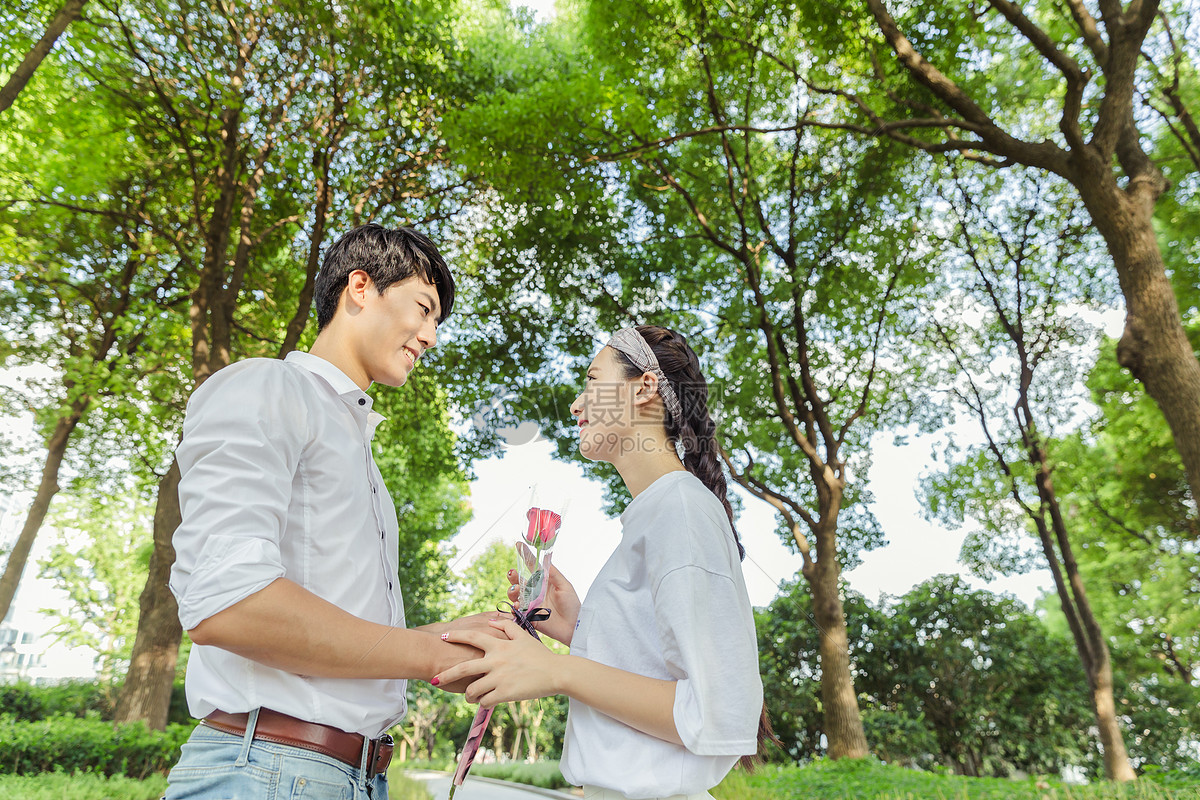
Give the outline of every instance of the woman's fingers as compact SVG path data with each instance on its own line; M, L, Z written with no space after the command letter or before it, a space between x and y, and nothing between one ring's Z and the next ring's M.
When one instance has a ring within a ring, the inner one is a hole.
M485 674L487 669L483 659L475 659L462 662L446 669L431 679L431 685L440 687L453 685L466 678ZM471 687L467 686L468 692Z
M477 648L486 654L490 645L495 643L499 638L489 632L470 630L452 630L442 635L443 641L461 644L467 644ZM488 621L489 629L493 626L494 622Z
M484 707L496 706L496 702L487 702L490 698L494 698L495 683L488 674L484 676L475 681L468 686L464 695L468 702L472 703L476 703Z
M490 626L505 633L510 641L517 639L518 635L528 635L523 628L511 620L505 619L494 620L489 622Z

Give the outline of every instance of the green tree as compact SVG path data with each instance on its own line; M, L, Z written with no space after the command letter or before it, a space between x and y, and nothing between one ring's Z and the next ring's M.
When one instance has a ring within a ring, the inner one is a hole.
M566 377L562 359L539 365L546 352L592 357L595 331L644 321L668 324L686 333L705 361L719 414L722 454L733 479L779 512L781 535L799 551L822 631L822 696L830 754L836 757L867 754L849 664L838 583L842 566L881 539L852 475L866 466L866 442L888 405L906 402L892 387L904 378L881 364L903 364L902 304L923 278L911 207L902 200L904 180L889 149L800 127L807 111L791 89L796 73L772 51L798 58L801 41L788 15L761 3L714 12L702 3L590 3L578 16L530 33L530 50L497 80L492 94L458 116L452 141L495 188L502 220L489 243L494 254L480 268L480 311L505 309L505 329L482 323L473 333L482 344L462 357L465 365L498 358L497 372L508 375L531 369L537 378L518 383L522 412L561 425L577 377ZM596 472L617 487L610 469ZM562 436L564 455L574 437Z
M69 606L65 610L48 612L56 622L54 630L60 640L74 646L88 647L97 652L101 682L109 687L123 674L132 650L134 635L137 629L138 597L143 586L151 548L150 532L152 506L135 492L128 490L120 494L96 493L74 497L57 507L51 522L60 532L59 541L39 564L41 577L49 579L68 596Z
M1088 726L1088 703L1077 666L1063 670L1063 651L1070 645L1059 635L1049 633L1035 614L1011 598L969 588L956 576L941 575L920 584L900 598L883 597L874 605L853 590L844 593L852 659L866 729L877 755L890 762L926 768L942 765L967 775L1006 775L1015 770L1052 774L1071 764L1091 769L1093 759L1078 732ZM815 689L820 676L816 663L820 631L813 621L812 600L796 582L785 584L769 607L758 612L760 659L768 708L787 752L794 759L812 758L821 752L822 719Z
M1079 546L1076 551L1080 571L1090 585L1100 590L1091 594L1094 609L1111 638L1115 679L1124 686L1122 714L1129 722L1131 755L1137 762L1169 768L1181 766L1193 758L1186 747L1200 729L1200 540L1200 530L1190 500L1188 482L1169 431L1156 404L1119 364L1107 346L1087 379L1097 410L1088 424L1056 445L1064 465L1056 472L1056 485ZM1065 630L1065 619L1055 617Z
M861 12L837 17L834 26L822 6L797 6L815 57L796 88L829 99L809 123L886 138L929 153L949 154L997 168L1020 165L1060 177L1073 187L1110 254L1126 304L1126 327L1117 348L1118 359L1144 386L1166 417L1188 475L1193 498L1200 498L1200 362L1185 332L1155 227L1155 210L1169 187L1151 142L1173 135L1185 160L1177 162L1183 175L1200 169L1200 132L1194 116L1197 89L1189 3L1106 0L1026 4L991 0L968 7L958 3L899 4L867 0ZM1141 114L1142 100L1152 111Z
M166 386L179 377L170 361L168 344L177 330L173 323L173 306L181 297L174 292L173 275L139 217L152 213L153 205L143 193L154 186L144 174L101 176L62 176L65 161L82 155L80 146L67 146L61 155L37 157L39 136L13 136L2 155L10 164L25 159L45 167L45 180L63 179L62 188L87 190L109 196L100 213L80 217L62 208L9 201L0 220L0 327L8 344L4 365L34 365L57 372L52 383L27 387L18 402L32 411L45 442L44 462L31 507L0 581L0 612L7 613L37 534L59 489L65 466L85 472L83 456L69 454L74 439L96 422L90 419L99 407L132 422L130 428L153 435L179 417L171 409L178 395ZM131 156L127 148L91 127L100 143L110 146L115 159ZM153 470L158 457L147 452Z
M964 775L1009 775L1014 769L1036 774L1057 773L1067 766L1096 767L1080 732L1089 728L1089 706L1083 673L1065 654L1071 647L1066 637L1050 636L1037 616L1015 599L969 588L960 577L941 575L920 584L877 615L874 635L859 654L860 684L881 710L924 721L936 741L938 760Z
M40 37L32 45L0 89L0 113L6 111L14 102L59 38L71 23L78 19L88 0L66 0L54 12ZM14 14L5 22L17 22L18 14Z
M987 554L1030 529L1034 530L1085 673L1100 735L1106 775L1113 780L1131 780L1136 776L1128 758L1115 698L1110 651L1074 553L1077 548L1052 476L1059 462L1053 435L1074 423L1065 388L1078 384L1080 368L1072 353L1087 341L1088 329L1070 312L1070 305L1094 303L1098 299L1083 228L1052 187L1030 182L1007 188L1005 201L984 209L974 199L984 195L977 183L960 176L945 202L956 233L943 250L953 264L946 277L953 301L930 316L949 360L942 377L956 406L978 421L986 443L964 457L960 465L929 481L930 514L959 524L968 513L983 522L982 532L967 547L973 562L990 570ZM1057 208L1062 228L1045 231L1035 224L1038 219L1052 219Z

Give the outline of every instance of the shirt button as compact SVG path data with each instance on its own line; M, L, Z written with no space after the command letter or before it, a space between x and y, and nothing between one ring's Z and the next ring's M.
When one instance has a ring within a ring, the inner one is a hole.
M366 404L366 400L364 398L360 398L357 403L361 406L362 406Z

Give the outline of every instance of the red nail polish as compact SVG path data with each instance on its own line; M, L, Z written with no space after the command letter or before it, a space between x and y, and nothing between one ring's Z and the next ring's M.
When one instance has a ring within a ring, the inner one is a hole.
M430 683L434 686L438 686L440 682L440 679L436 676L431 679Z

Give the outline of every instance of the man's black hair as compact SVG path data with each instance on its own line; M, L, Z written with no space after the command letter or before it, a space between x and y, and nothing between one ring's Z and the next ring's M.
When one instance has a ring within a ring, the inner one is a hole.
M315 282L314 299L318 320L318 330L323 330L334 317L342 290L347 286L350 273L361 269L371 278L380 295L389 287L413 275L420 275L437 289L440 304L439 324L449 316L455 298L455 287L452 275L437 248L426 236L410 228L388 229L376 223L368 223L346 233L329 247Z

